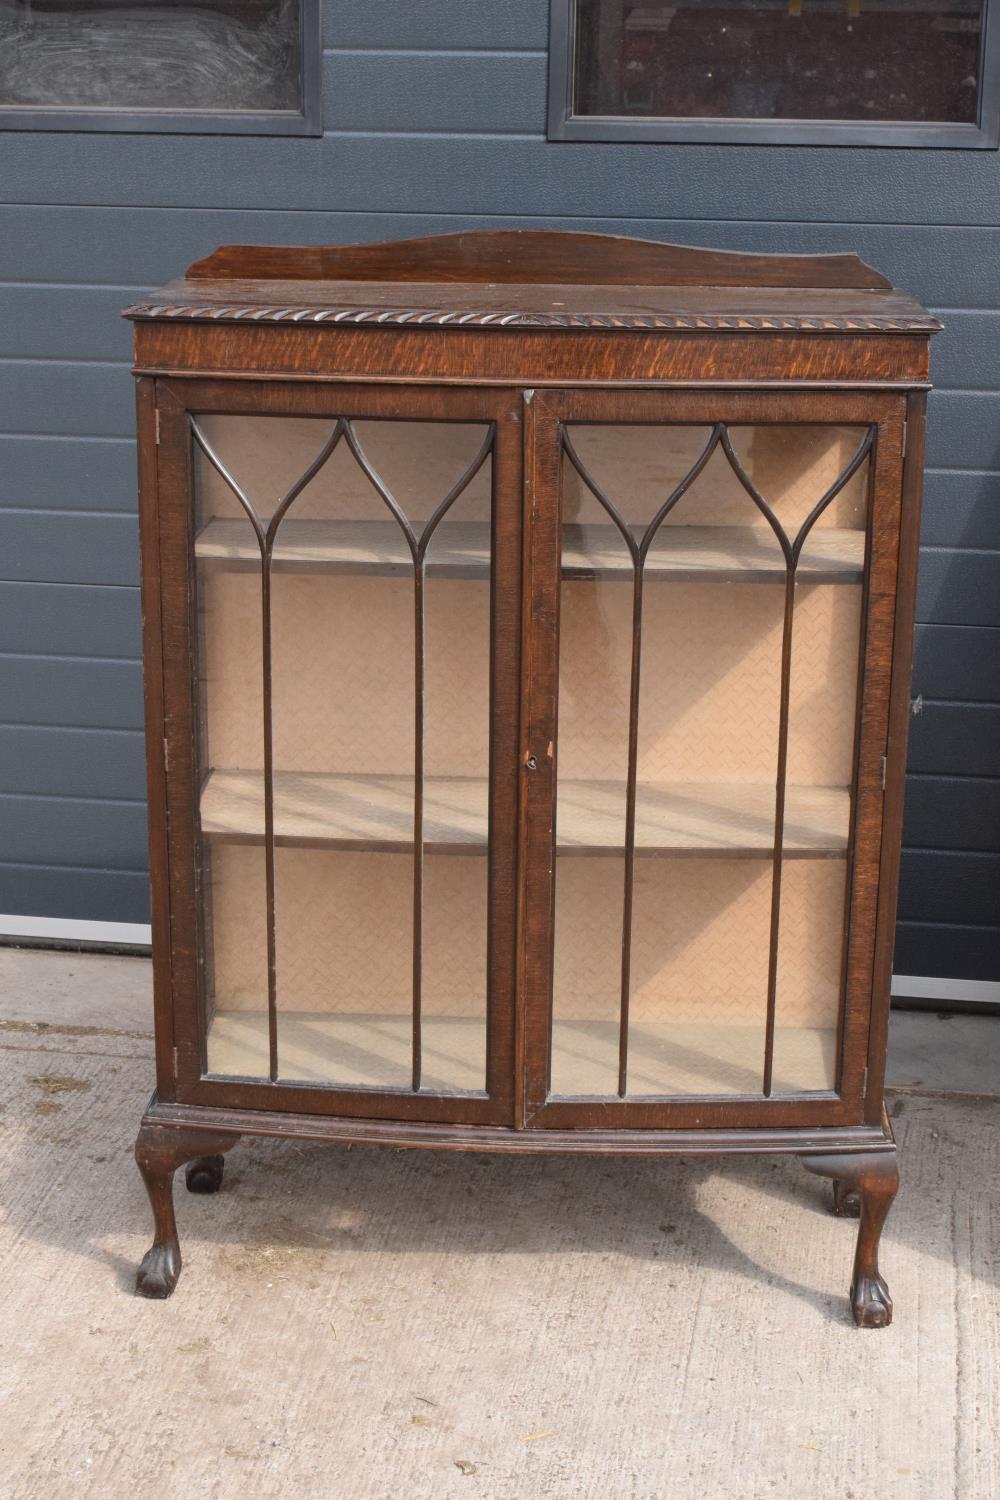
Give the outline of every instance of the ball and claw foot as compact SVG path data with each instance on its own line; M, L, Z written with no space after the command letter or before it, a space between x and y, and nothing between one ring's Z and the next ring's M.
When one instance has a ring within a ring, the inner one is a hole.
M175 1288L181 1270L180 1249L176 1246L154 1244L144 1257L136 1273L136 1293L147 1298L161 1300L170 1296Z
M880 1328L889 1326L892 1319L892 1302L886 1283L879 1274L873 1276L863 1276L856 1279L852 1289L852 1308L855 1321L860 1328Z
M803 1156L802 1163L811 1172L833 1179L834 1210L838 1215L859 1217L859 1223L850 1298L855 1323L862 1328L885 1328L892 1322L892 1302L887 1285L879 1270L878 1254L881 1232L898 1187L899 1175L895 1149L891 1145L875 1152Z
M196 1158L185 1167L185 1179L187 1191L197 1194L212 1194L218 1192L221 1188L223 1180L225 1163L222 1154Z

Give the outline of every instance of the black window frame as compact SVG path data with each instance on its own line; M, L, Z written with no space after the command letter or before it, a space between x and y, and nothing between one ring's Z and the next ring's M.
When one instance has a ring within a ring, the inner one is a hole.
M574 115L574 65L578 0L550 0L548 99L548 139L557 142L626 142L792 146L829 146L974 149L996 149L1000 143L1000 0L984 0L984 26L981 49L977 123L881 122L777 119Z
M0 104L0 131L9 130L216 135L317 136L322 134L322 45L321 0L298 0L299 12L301 110L221 110L203 109L147 110L113 106L94 108Z

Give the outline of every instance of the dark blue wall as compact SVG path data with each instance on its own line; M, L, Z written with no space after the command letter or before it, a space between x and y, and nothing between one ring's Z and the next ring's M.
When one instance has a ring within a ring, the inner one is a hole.
M316 140L11 132L3 138L0 224L0 911L122 921L145 920L146 902L132 400L128 330L116 313L133 294L176 274L221 241L308 243L374 239L491 225L576 227L768 252L854 249L945 317L947 330L935 347L915 694L898 972L1000 979L1000 166L994 153L546 143L546 0L338 0L325 6L325 136Z

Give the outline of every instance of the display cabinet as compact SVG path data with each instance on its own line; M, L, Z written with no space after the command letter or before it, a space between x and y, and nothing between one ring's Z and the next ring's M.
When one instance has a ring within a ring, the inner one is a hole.
M895 1149L882 1098L898 855L930 316L854 256L753 257L593 236L512 231L318 250L225 247L135 308L158 1082L135 1148L155 1213L155 1241L137 1276L145 1296L168 1296L180 1270L171 1181L182 1164L192 1191L219 1188L225 1152L245 1133L446 1148L608 1153L791 1152L834 1182L836 1208L861 1214L851 1301L859 1324L886 1325L892 1306L876 1260L880 1231L898 1182Z

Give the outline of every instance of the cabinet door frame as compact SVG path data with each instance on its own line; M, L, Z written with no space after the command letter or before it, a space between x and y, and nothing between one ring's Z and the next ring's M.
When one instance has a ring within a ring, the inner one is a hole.
M154 922L157 926L154 972L159 1069L158 1096L164 1100L226 1108L449 1124L510 1125L513 1115L517 877L518 718L520 690L520 638L522 411L520 392L506 389L407 387L310 381L164 377L156 380L154 423L145 418L144 432L155 444L156 479L143 485L142 541L150 738L150 815ZM492 423L494 428L491 599L491 736L486 1089L481 1093L354 1088L207 1075L201 955L204 950L198 892L196 651L193 456L189 414L209 414Z
M525 783L522 818L523 868L518 1102L520 1123L538 1129L731 1129L858 1124L864 1119L869 1034L885 1033L882 1012L888 1009L888 981L881 972L875 989L876 926L884 805L884 758L887 753L900 546L909 547L915 516L901 526L906 396L878 391L545 389L531 394L525 424L526 502L522 764ZM874 435L860 653L845 956L835 1089L791 1095L691 1096L651 1100L611 1097L548 1098L553 980L556 770L560 588L562 425L569 422L620 424L740 424L872 426Z

